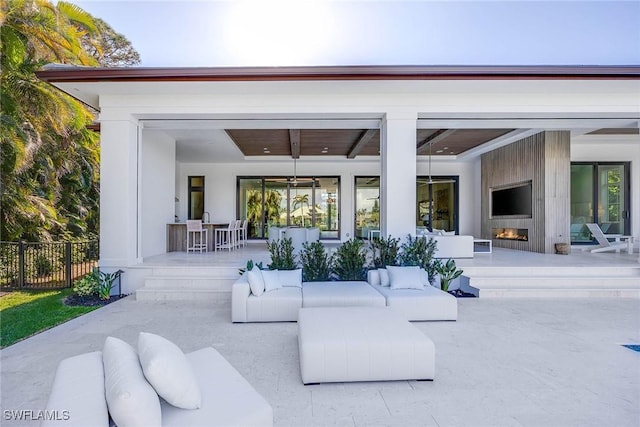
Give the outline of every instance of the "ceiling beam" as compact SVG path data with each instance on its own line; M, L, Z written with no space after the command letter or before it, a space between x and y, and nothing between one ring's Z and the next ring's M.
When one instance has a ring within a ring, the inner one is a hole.
M378 129L367 129L360 137L352 146L347 154L347 158L354 159L366 145L376 133Z
M443 140L451 135L457 131L457 129L439 129L431 135L417 145L417 154L423 154L422 152L428 147L433 145Z
M301 129L289 129L289 135L291 150L291 155L293 159L298 159L300 156L300 139Z

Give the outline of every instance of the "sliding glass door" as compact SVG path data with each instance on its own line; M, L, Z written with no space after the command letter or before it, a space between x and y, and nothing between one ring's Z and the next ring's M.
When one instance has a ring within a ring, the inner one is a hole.
M297 182L292 182L290 178L284 177L239 177L238 182L238 213L240 218L245 218L249 221L248 232L248 237L254 239L268 238L268 229L272 226L280 226L319 227L321 239L339 238L339 177L299 177Z
M380 178L376 176L374 177L355 177L355 237L359 238L368 239L370 234L369 231L374 230L380 230Z
M458 232L458 218L457 214L458 206L458 177L435 177L431 180L427 177L418 177L416 181L416 191L417 197L416 226L417 230L426 229L431 231L435 230L450 231Z
M577 162L571 164L571 224L570 228L571 236L571 243L592 243L592 238L584 223L597 223L605 234L630 234L630 162L613 163L609 162Z

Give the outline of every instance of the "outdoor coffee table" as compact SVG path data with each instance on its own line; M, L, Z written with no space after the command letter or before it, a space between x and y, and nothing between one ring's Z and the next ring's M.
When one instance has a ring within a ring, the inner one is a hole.
M433 342L412 324L388 307L317 307L319 308L300 308L298 322L298 336L301 376L304 384L335 382L402 380L433 380L435 371L435 347Z

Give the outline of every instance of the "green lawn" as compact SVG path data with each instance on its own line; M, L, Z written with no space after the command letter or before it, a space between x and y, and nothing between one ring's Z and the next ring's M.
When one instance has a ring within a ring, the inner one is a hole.
M4 348L30 336L91 311L100 307L68 306L64 305L63 301L65 297L71 294L71 289L43 291L16 291L0 297L0 348Z

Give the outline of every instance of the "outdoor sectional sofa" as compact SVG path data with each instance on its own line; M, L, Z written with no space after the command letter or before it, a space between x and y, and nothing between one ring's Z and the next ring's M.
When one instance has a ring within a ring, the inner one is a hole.
M41 427L63 426L68 427L108 426L112 425L187 426L273 426L273 409L267 402L226 359L210 346L185 354L174 344L160 336L141 332L138 341L138 351L122 340L112 337L106 339L103 350L78 355L62 360L58 366Z
M402 282L395 286L379 283L375 276L378 272L370 271L368 275L368 281L301 282L301 270L283 271L262 271L272 282L264 289L252 290L250 276L257 274L255 269L240 276L232 286L232 323L257 322L270 322L297 321L300 308L306 307L347 307L358 306L379 307L388 306L410 321L457 320L457 302L455 297L431 286L422 277L419 284L409 277L399 277ZM289 280L294 276L299 276L299 280ZM411 274L415 277L415 270L411 269ZM281 281L279 275L285 275Z

